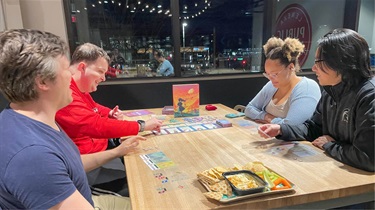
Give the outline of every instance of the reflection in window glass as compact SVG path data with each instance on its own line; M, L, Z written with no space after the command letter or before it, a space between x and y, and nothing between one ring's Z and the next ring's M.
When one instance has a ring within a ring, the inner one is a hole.
M268 1L260 0L178 0L179 17L172 17L171 0L70 0L69 11L71 15L69 39L74 40L75 47L86 42L91 42L103 48L110 54L111 60L110 68L107 74L107 78L124 78L170 76L174 74L161 72L161 59L155 59L154 51L161 52L165 60L169 61L173 66L175 75L181 75L185 77L205 75L230 74L242 73L246 74L262 72L262 44L272 36L277 36L285 39L287 36L300 39L306 50L300 58L300 63L303 69L310 69L313 65L316 41L327 32L335 28L343 27L345 1L339 0L326 1L322 0L272 0ZM176 37L172 37L172 29L176 30ZM331 14L329 19L320 14ZM177 24L172 28L172 19ZM179 42L179 46L172 45Z
M161 64L152 56L155 50L162 52L166 60L170 61L174 66L175 71L181 71L182 76L191 76L213 74L256 72L260 71L260 57L262 41L263 0L223 0L219 1L205 0L179 0L179 7L181 36L176 38L181 40L180 50L182 62L176 65L173 61L173 53L174 49L172 33L170 0L71 0L71 21L72 29L71 38L76 42L74 47L86 42L94 43L107 51L111 58L110 68L107 74L107 78L149 77L162 76L158 70Z
M260 71L261 48L263 24L263 0L254 1L244 0L224 0L218 1L192 0L180 0L181 29L182 33L181 47L182 59L181 70L183 76L235 73L254 72Z
M172 60L171 16L169 1L149 0L126 0L71 0L71 6L73 35L77 46L82 43L89 42L96 44L106 50L111 58L110 68L107 74L107 78L120 78L135 77L158 76L157 69L159 65L153 56L153 51L159 48L164 54L166 59Z

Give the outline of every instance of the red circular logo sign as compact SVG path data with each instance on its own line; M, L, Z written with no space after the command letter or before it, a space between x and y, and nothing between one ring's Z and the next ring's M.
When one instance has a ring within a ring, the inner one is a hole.
M289 5L282 11L277 19L274 36L284 39L287 37L296 38L300 40L305 46L305 52L301 54L299 58L299 62L302 67L308 57L311 46L312 36L311 22L309 16L307 12L300 4L296 4Z

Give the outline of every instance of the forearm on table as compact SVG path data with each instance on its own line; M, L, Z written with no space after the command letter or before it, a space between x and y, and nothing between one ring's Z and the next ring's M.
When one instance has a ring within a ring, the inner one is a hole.
M115 149L108 150L100 152L89 154L87 154L81 155L81 159L84 167L85 172L88 172L97 168L114 159L121 156L117 153L116 147Z
M338 144L337 142L329 142L324 145L323 146L324 150L332 157L337 160L344 163L364 170L373 172L374 170L374 154L373 150L371 146L363 147L365 146L359 147L358 145L354 145L342 143Z
M139 124L135 121L125 121L115 119L107 118L103 118L95 116L92 120L90 120L85 124L87 125L82 125L82 129L79 129L81 135L85 135L89 136L93 138L118 138L123 136L136 135L138 134L139 128Z

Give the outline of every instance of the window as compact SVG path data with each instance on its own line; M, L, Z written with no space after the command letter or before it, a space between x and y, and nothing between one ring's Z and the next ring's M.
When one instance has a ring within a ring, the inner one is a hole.
M358 18L354 10L347 9L349 1L335 0L200 0L128 0L70 0L70 5L66 9L69 16L68 27L71 49L85 42L91 42L105 49L112 58L111 65L113 72L108 75L109 79L126 78L163 77L160 64L161 60L156 60L154 54L157 49L174 67L174 74L179 77L186 77L235 74L259 74L263 72L263 55L262 46L271 36L299 38L306 45L305 52L299 59L303 70L310 70L314 63L314 55L316 48L316 41L327 32L335 28L345 27L345 18L352 20ZM177 5L178 11L171 10L171 2ZM179 14L174 17L172 13Z

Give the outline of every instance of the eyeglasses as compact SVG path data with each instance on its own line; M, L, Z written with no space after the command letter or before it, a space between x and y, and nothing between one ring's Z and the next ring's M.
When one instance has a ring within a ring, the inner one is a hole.
M314 63L316 64L320 62L324 61L324 59L317 59L319 60L315 60Z
M272 74L263 73L263 76L267 78L268 79L270 79L272 77L273 78L277 78L280 73L286 69L285 67L284 69L283 69L276 73Z

